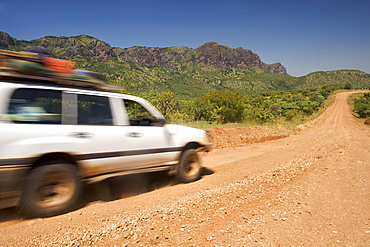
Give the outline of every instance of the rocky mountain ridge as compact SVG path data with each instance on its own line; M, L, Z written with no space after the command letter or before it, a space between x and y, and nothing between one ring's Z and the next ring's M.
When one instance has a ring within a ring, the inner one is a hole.
M17 51L26 50L36 46L44 47L48 49L52 57L76 61L79 69L90 70L104 74L107 84L121 86L127 89L126 93L140 95L147 93L173 92L178 98L186 100L190 98L198 97L212 91L219 90L236 91L247 94L260 92L297 90L325 86L343 87L350 84L353 88L370 88L370 74L356 70L343 70L314 72L302 77L294 77L287 74L285 67L279 63L269 64L262 62L258 55L249 50L242 48L232 48L213 42L206 43L195 49L184 47L170 47L166 48L152 47L142 47L136 46L128 48L122 48L112 47L107 43L90 36L84 35L69 37L63 37L48 36L30 41L18 40L4 32L0 32L0 49L4 49Z
M129 48L116 48L112 47L107 43L90 36L84 35L69 37L62 37L48 36L38 39L30 41L20 40L15 39L5 32L0 32L0 49L12 49L19 50L26 49L33 46L40 46L49 50L52 56L59 57L77 57L81 56L85 57L110 58L118 58L122 60L132 62L144 67L159 66L163 67L167 69L172 69L183 66L195 66L199 67L206 66L214 66L218 68L227 68L232 69L248 67L253 67L262 69L268 72L283 75L287 74L286 68L279 63L269 64L262 62L259 56L251 51L240 47L235 49L221 45L215 42L209 42L195 49L184 47L170 47L166 48L152 47L141 47L137 46Z

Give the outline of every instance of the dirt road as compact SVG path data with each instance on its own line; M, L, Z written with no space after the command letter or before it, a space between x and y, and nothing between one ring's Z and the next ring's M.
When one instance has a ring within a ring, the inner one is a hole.
M67 214L49 218L25 220L18 217L14 209L0 210L0 246L200 246L370 246L370 128L356 122L351 114L347 99L349 92L337 94L335 101L318 119L305 125L299 133L282 139L230 148L217 149L203 156L204 176L197 182L186 184L172 184L169 178L165 176L151 183L142 177L131 178L134 182L122 181L118 179L89 188L85 196L90 203L83 207ZM152 191L140 194L136 193L142 188L128 186L139 184L151 185ZM107 196L118 200L102 201ZM116 186L105 196L104 192L108 192L109 186ZM162 188L152 189L156 186Z

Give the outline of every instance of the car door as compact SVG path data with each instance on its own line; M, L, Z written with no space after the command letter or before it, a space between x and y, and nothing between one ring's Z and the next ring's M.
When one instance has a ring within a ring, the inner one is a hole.
M112 109L109 97L105 96L73 93L69 93L65 92L63 96L63 124L64 135L68 137L69 141L65 143L65 149L74 154L75 159L82 165L82 174L85 178L108 173L116 172L124 161L124 157L120 154L123 148L124 140L120 137L121 126L115 125L115 121L112 113Z
M129 138L130 145L127 152L134 167L149 167L162 166L164 162L174 162L176 156L179 152L179 148L171 146L170 136L164 124L164 119L159 119L149 112L149 110L142 104L134 100L125 99L124 103L126 114L125 114L128 118L129 125L125 127L124 135Z

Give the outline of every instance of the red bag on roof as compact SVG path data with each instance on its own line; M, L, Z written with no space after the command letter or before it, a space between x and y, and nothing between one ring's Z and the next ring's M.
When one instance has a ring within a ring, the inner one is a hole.
M73 74L74 74L73 70L77 68L77 63L72 61L65 60L48 57L42 57L43 62L45 66L49 69L60 73Z

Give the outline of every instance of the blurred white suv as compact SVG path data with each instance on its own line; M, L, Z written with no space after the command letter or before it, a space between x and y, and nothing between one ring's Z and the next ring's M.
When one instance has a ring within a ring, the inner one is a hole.
M174 174L180 182L190 182L199 179L201 175L201 166L197 151L208 151L212 148L211 138L208 132L201 130L182 126L165 124L165 118L148 102L141 98L103 90L86 85L91 88L68 85L58 85L54 82L33 80L31 75L28 79L16 80L0 80L0 208L17 206L23 215L34 217L44 217L69 211L79 199L84 183L98 182L107 178L126 174L168 171Z

